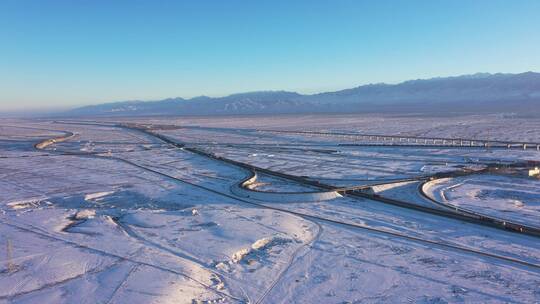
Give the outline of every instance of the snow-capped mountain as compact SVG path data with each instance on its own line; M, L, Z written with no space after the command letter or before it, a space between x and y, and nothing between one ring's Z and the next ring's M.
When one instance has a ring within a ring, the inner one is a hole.
M528 72L519 74L495 74L481 73L463 76L406 81L398 84L371 84L345 90L308 95L304 95L293 92L279 91L266 91L235 94L223 97L214 98L203 96L190 99L172 98L156 101L130 101L109 103L78 108L65 113L67 115L109 116L126 115L191 115L244 114L306 113L329 112L341 113L346 112L375 112L379 111L392 112L467 112L482 113L507 112L540 113L540 85L540 73Z

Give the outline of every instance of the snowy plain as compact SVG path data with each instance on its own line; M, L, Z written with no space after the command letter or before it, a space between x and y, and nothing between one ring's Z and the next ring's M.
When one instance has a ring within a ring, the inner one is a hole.
M175 125L152 130L177 142L236 161L341 187L376 184L372 189L381 195L429 206L429 202L418 194L418 182L403 182L399 179L423 177L442 172L482 169L492 163L540 161L539 150L422 147L351 146L349 139L267 133L256 129L304 130L540 142L540 121L495 115L433 118L348 115L291 115L272 117L149 117L105 119L91 122L0 120L0 303L434 303L540 303L540 238L389 205L373 200L345 196L323 201L279 201L238 197L230 189L249 176L249 171L166 143L156 137L134 130L115 126L111 123L137 123L144 126ZM538 225L539 181L521 176L475 174L433 181L432 193L445 192L447 201L475 211ZM309 192L317 189L263 174L252 190L275 192ZM69 140L54 143L41 150L33 148L37 142L71 133Z

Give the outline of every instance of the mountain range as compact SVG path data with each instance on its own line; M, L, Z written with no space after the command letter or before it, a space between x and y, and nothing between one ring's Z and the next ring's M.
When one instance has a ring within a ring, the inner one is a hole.
M405 81L397 84L371 84L343 90L308 95L284 91L263 91L235 94L223 97L208 97L204 96L187 99L177 97L154 101L125 101L80 107L63 113L61 115L78 116L188 115L218 115L263 114L322 113L358 113L369 112L410 113L437 113L441 114L460 113L488 113L507 112L536 115L540 113L540 73L526 72L518 74L498 74L481 73L452 77L443 77Z

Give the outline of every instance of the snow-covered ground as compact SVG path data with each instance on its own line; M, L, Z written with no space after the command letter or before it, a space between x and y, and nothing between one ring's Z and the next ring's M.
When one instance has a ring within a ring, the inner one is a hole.
M540 245L539 238L388 205L372 200L345 196L316 201L260 199L238 196L230 189L251 174L245 169L174 147L142 132L104 125L7 120L0 123L0 303L430 303L540 303ZM529 150L343 146L339 138L288 136L248 130L256 128L300 130L351 131L369 133L540 141L540 121L496 116L445 118L342 116L286 116L273 117L153 118L123 118L118 121L201 127L155 130L180 142L230 159L339 186L387 183L373 188L380 195L430 207L429 201L419 195L417 181L391 183L393 179L412 178L465 169L479 170L490 164L540 159L539 151ZM429 188L433 196L442 191L447 201L489 215L539 223L538 207L540 197L538 181L507 176L479 174L440 180ZM261 174L253 190L279 193L316 191L312 187ZM34 143L72 132L74 137L41 150L34 149Z
M534 226L540 227L540 179L518 176L492 175L473 175L468 177L451 178L432 181L424 186L424 187L433 198L443 203L457 206L474 211L489 214L501 218L506 218Z
M408 116L368 114L334 115L315 115L291 115L275 116L271 115L219 117L189 117L169 118L165 120L161 118L138 118L137 121L141 122L161 124L176 124L180 126L194 126L237 129L246 128L274 129L279 130L346 131L373 134L426 136L488 139L495 140L540 141L540 123L538 119L493 114L489 115L451 116L429 117L408 115ZM123 121L131 121L131 118L127 118Z

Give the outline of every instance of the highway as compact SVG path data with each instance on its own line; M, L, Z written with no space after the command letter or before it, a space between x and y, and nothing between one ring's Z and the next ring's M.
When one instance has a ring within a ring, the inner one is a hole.
M306 178L266 169L215 155L204 151L198 148L189 146L185 143L180 143L160 134L154 132L145 127L129 124L121 124L117 126L139 131L151 136L154 136L178 148L212 159L236 166L245 170L251 179L258 172L285 179L298 183L321 189L320 193L337 192L355 198L367 199L393 205L399 207L418 211L444 217L456 219L467 222L529 235L536 237L540 237L540 228L525 225L506 220L502 220L491 216L476 213L471 211L450 209L446 208L432 208L409 202L394 199L386 198L376 194L372 194L361 191L369 187L364 185L356 187L336 187ZM458 171L449 173L437 174L430 176L423 176L411 179L403 179L406 180L427 180L444 177L462 176L468 174L478 174L482 172L471 172ZM513 166L523 166L528 164L517 163ZM240 181L241 184L247 181Z
M283 212L309 220L329 224L334 224L351 228L365 230L370 232L399 238L423 244L435 246L445 249L453 250L500 261L533 268L540 272L540 264L529 262L524 260L483 251L455 244L418 237L359 224L337 220L325 217L298 212L270 205L263 202L258 202L239 197L233 194L220 191L197 184L191 182L136 163L126 159L112 156L101 156L91 153L90 157L103 157L123 162L152 173L219 195L230 198L242 203L261 208ZM184 151L188 151L215 160L234 165L241 169L245 170L250 176L254 172L260 171L266 174L273 175L296 182L301 182L307 185L319 187L322 189L333 189L334 187L318 183L299 177L290 176L286 174L252 166L221 157L218 157L203 151L186 146L184 143L178 143L162 135L152 132L146 128L130 125L120 124L116 127L139 131L156 137ZM487 226L494 228L500 228L508 230L507 228L488 225L484 222L475 220L466 215L419 206L413 206L409 203L397 201L391 202L392 200L357 192L352 192L347 195L364 199L366 198L394 205L400 207L428 213L435 216L441 216ZM510 229L509 231L532 235L536 237L540 235L536 233L530 233L526 230L522 231L517 231Z

